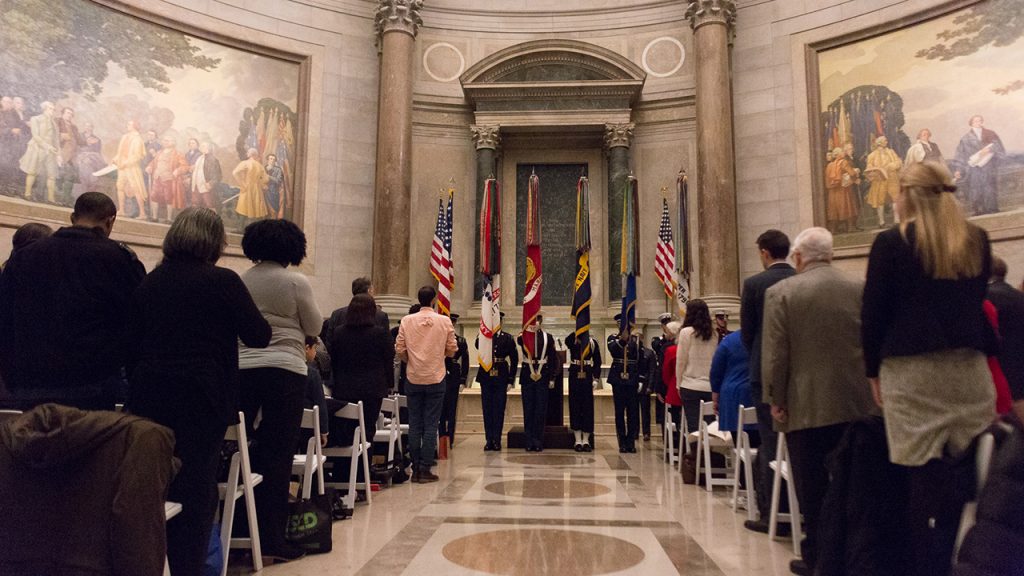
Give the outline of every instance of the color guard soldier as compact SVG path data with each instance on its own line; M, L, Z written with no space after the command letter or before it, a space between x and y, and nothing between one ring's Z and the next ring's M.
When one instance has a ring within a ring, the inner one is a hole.
M523 344L522 336L517 337L517 342L524 352L519 378L523 407L525 433L527 442L526 451L539 452L543 450L543 436L547 412L548 392L555 384L554 380L561 368L557 359L556 345L553 337L542 330L542 316L538 315L537 319L536 346L536 358L530 358Z
M575 437L574 449L578 452L592 452L591 440L594 430L594 400L593 391L600 387L601 356L599 342L587 332L587 341L577 342L575 333L571 333L564 339L570 355L569 380L569 403L570 425Z
M513 388L514 369L520 361L514 337L500 328L493 340L494 360L492 368L489 372L478 370L476 380L480 383L482 407L485 431L485 451L500 451L508 391ZM479 336L474 344L479 348ZM501 312L501 317L504 318L505 314Z
M453 446L456 425L457 405L459 393L466 385L469 366L469 359L467 341L456 332L457 351L454 357L445 359L446 374L445 381L445 393L439 426L439 437L448 437L448 446ZM459 314L452 313L450 316L453 326L457 325Z
M608 348L612 361L607 379L612 388L615 411L616 429L620 453L636 453L635 439L639 430L639 416L638 395L641 386L640 375L647 367L640 354L639 338L635 335L627 335L624 331L608 337ZM620 315L615 315L615 320L619 321Z

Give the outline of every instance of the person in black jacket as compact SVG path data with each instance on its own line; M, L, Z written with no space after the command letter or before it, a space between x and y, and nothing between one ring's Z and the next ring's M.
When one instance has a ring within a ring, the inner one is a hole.
M508 392L513 388L514 371L519 362L519 355L515 340L512 335L499 328L493 339L493 365L490 371L478 370L476 378L481 388L481 400L485 432L485 444L484 451L500 451ZM479 349L479 336L475 341L475 347ZM506 315L502 311L501 318Z
M640 351L642 347L637 336L622 332L617 335L609 335L608 340L608 350L612 360L607 379L612 388L615 413L616 431L620 453L636 453L635 441L639 428L639 412L637 395L640 389L640 374L647 372L647 365ZM615 321L619 320L621 315L616 314Z
M599 342L587 332L586 338L577 340L575 332L567 335L565 341L570 357L570 366L568 371L570 427L575 437L574 449L578 452L591 452L594 427L594 400L593 391L600 387L602 363Z
M354 295L348 307L344 324L335 328L330 349L334 387L332 391L334 399L354 403L362 400L366 439L372 439L376 430L376 424L383 400L393 383L393 363L395 351L389 332L375 321L377 308L373 297L366 293ZM352 429L346 432L343 428L337 442L347 445L351 439Z
M457 352L454 357L445 359L446 374L445 381L445 395L439 425L439 437L444 436L448 438L449 446L454 445L458 399L459 393L466 385L469 367L468 347L466 339L456 333ZM457 325L460 315L454 313L450 315L453 326Z
M328 320L324 321L320 337L329 351L331 348L331 340L337 327L344 325L347 312L347 306L334 310ZM374 288L370 279L366 277L360 277L353 280L351 287L352 297L361 294L367 294L372 297L375 296ZM374 318L375 323L385 329L390 335L389 326L389 316L378 306Z
M761 343L765 296L767 289L778 282L796 274L795 269L786 262L790 248L790 240L783 232L771 229L761 234L756 241L764 271L749 278L744 282L741 297L741 333L743 343L750 353L750 374L751 396L757 404L758 421L762 442L754 463L755 491L760 518L755 521L747 520L744 525L748 529L764 533L769 532L768 519L769 515L772 473L768 464L776 458L777 436L773 429L773 421L769 405L764 403L761 378Z
M1005 280L1008 269L1004 259L994 257L992 263L992 274L987 290L987 297L997 309L1001 344L998 360L1009 385L1018 418L1024 419L1024 293L1008 284Z
M538 315L537 319L535 341L535 357L531 357L523 342L521 334L516 340L522 350L522 365L519 378L522 398L527 451L539 452L543 450L543 438L547 408L549 389L555 386L554 380L561 368L559 364L554 337L543 331L541 325L542 317Z
M128 328L131 296L145 274L144 268L131 250L109 238L116 216L116 207L110 198L101 193L87 192L78 198L71 216L72 226L61 228L50 237L41 239L16 252L7 264L0 279L0 370L17 407L25 410L42 403L53 402L85 409L113 409L123 386L122 372L128 360Z
M255 349L268 346L272 332L237 273L215 265L227 243L222 221L216 213L206 208L187 208L176 217L163 242L163 262L144 279L132 298L133 317L132 340L138 361L131 373L127 410L171 428L175 434L175 453L183 465L170 487L168 499L183 504L182 513L168 523L168 561L173 574L199 574L206 555L211 526L217 504L216 479L220 450L227 426L236 423L239 409L238 340Z

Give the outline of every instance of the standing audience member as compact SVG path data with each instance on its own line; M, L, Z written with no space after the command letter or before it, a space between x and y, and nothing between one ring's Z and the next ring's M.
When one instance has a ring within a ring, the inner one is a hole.
M395 352L388 330L375 323L376 303L368 293L361 293L352 297L343 324L335 327L330 351L334 386L332 390L334 399L354 404L361 401L366 438L372 442L383 399L393 384L393 363ZM341 445L348 445L355 427L341 429L340 436L337 440Z
M741 331L729 333L721 342L713 355L710 373L710 380L715 411L718 415L719 430L736 433L739 429L739 405L749 408L756 406L755 401L751 396L749 377L749 353L743 345ZM746 429L752 447L760 446L760 432L751 424ZM734 438L738 443L738 434L734 434Z
M500 451L508 392L512 389L516 366L519 362L518 349L512 335L500 327L493 339L493 363L490 371L478 369L476 379L480 384L482 409L485 432L485 444L484 451ZM479 350L479 335L475 341L475 347ZM501 311L500 316L504 318L505 313Z
M317 360L320 345L319 338L307 336L305 340L305 358L307 366L307 379L303 405L304 409L311 410L316 406L319 410L318 419L320 427L320 436L319 441L322 447L326 447L329 437L329 414L325 394L321 368ZM299 447L300 451L305 451L305 445L300 443Z
M469 365L468 347L465 338L456 334L457 349L456 356L445 359L446 372L445 381L446 385L444 402L439 427L439 437L445 437L450 447L454 445L458 399L461 389L466 387ZM452 313L450 317L453 327L458 324L459 314Z
M24 410L49 401L85 409L113 409L123 382L122 372L128 358L129 340L127 335L131 296L146 272L131 249L108 238L117 215L114 203L104 193L88 192L79 197L71 217L72 224L15 252L7 264L0 280L0 366L5 382L17 405Z
M419 311L402 318L395 344L396 353L407 363L407 380L406 391L409 413L409 449L413 467L412 481L418 483L436 482L440 478L431 472L435 459L438 426L444 398L445 358L455 356L457 345L453 327L449 318L435 312L432 308L437 293L433 287L425 286L418 290Z
M522 352L522 364L519 376L527 452L539 452L543 450L543 439L549 396L549 390L554 388L554 380L561 372L554 338L542 330L543 316L537 315L535 342L535 350L536 356L532 357L524 344L522 335L516 338Z
M305 360L304 345L306 336L315 336L321 328L322 316L316 304L310 284L305 275L286 268L299 265L306 255L306 236L293 222L267 219L255 221L246 227L242 241L243 253L256 264L242 275L242 279L272 330L270 345L260 350L243 344L239 348L241 405L255 445L252 461L253 472L263 474L264 481L256 487L256 504L263 555L285 561L297 559L305 554L301 549L285 542L289 479L293 453L299 437L308 369ZM259 428L253 430L257 413L263 411Z
M12 256L21 249L38 240L51 236L54 231L48 226L42 223L30 222L19 227L15 232L12 238L12 248L10 256Z
M167 523L169 564L173 575L201 573L217 503L217 473L220 451L226 428L238 420L238 339L256 349L269 344L271 331L236 272L216 266L227 242L221 217L207 208L190 208L179 213L163 241L163 262L141 282L133 297L134 308L132 338L138 360L130 378L129 411L169 427L175 434L175 454L183 464L171 484L168 499L182 504L182 513Z
M681 400L688 430L695 431L699 429L699 420L700 402L712 402L712 393L710 379L711 364L719 341L714 336L710 314L706 302L697 298L687 303L683 327L679 334L676 355L676 376Z
M329 319L324 322L323 328L320 336L329 351L331 348L331 339L337 327L345 325L345 319L348 307L344 306L333 311ZM352 281L351 290L353 297L360 294L366 294L371 297L375 297L375 291L370 279L366 277L359 277ZM389 316L378 306L375 312L374 320L376 324L382 327L385 331L389 331Z
M791 571L796 574L814 574L817 558L822 505L830 480L826 459L839 443L849 423L876 412L869 387L858 374L863 358L860 343L860 298L863 292L863 283L832 267L833 235L824 228L815 227L803 231L794 239L793 256L797 275L774 285L766 291L762 344L762 376L765 403L770 404L777 432L786 432L790 462L805 529L805 539L801 547L802 559L791 562ZM828 330L820 330L822 319L828 320Z
M665 404L673 422L676 426L676 433L674 439L674 445L678 450L683 451L679 443L682 430L682 404L679 394L679 389L677 385L676 372L677 345L676 340L682 324L678 321L670 321L664 327L663 351L661 379L661 386L658 393L660 400Z
M758 237L757 246L764 271L749 278L744 282L741 299L741 337L744 345L750 353L750 371L751 395L757 406L758 422L762 443L755 460L755 489L759 518L755 521L746 521L744 525L747 529L764 533L769 531L768 520L770 509L770 490L772 474L768 463L776 459L777 437L773 429L773 420L770 413L770 406L762 402L761 365L761 342L765 292L772 285L795 274L795 270L786 261L791 243L785 234L777 230L768 230Z
M400 395L405 395L407 380L407 363L396 355L394 362L395 366L396 392ZM390 328L389 333L393 341L396 341L400 327L400 325L396 325ZM408 313L409 315L417 313L422 308L417 302L409 307ZM402 413L402 420L407 422L407 413Z
M987 290L987 298L997 309L1001 345L998 360L1008 383L1015 410L1019 418L1024 422L1024 293L1008 284L1005 280L1008 269L1004 259L993 257L991 278Z
M910 491L908 503L913 574L940 576L950 573L951 555L966 491L957 489L958 468L972 466L966 459L956 462L994 417L995 394L984 351L994 349L994 337L981 308L992 266L988 234L966 220L954 195L956 188L946 167L932 163L917 163L904 169L895 203L901 224L878 235L871 248L863 304L862 336L866 370L875 397L884 414L891 462L909 467Z

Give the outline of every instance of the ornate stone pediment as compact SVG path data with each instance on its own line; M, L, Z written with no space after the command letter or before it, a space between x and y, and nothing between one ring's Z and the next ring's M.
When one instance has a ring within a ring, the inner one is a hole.
M477 122L507 126L550 124L591 124L602 125L610 121L629 122L629 110L640 95L646 76L642 68L615 52L589 43L564 39L549 39L522 43L500 51L473 65L460 78L466 98L475 105Z

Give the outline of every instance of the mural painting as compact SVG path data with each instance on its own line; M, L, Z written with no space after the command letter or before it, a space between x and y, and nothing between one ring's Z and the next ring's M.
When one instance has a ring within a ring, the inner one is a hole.
M928 161L944 163L955 177L958 196L967 215L978 218L1008 217L1024 221L1024 128L1018 120L1024 115L1024 69L1019 62L1024 47L1024 24L1016 15L1024 6L1020 0L986 0L947 14L874 37L817 52L819 91L820 137L813 161L823 168L822 197L824 224L837 235L846 235L845 244L869 244L873 231L896 223L893 205L901 169L910 163Z
M206 40L87 0L18 0L0 10L0 194L0 202L72 206L78 195L93 190L107 193L118 204L121 217L168 224L178 210L194 205L206 206L221 213L229 229L238 232L252 219L271 217L301 221L302 191L298 189L300 64Z

